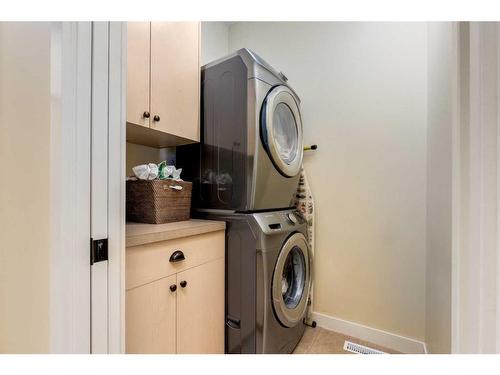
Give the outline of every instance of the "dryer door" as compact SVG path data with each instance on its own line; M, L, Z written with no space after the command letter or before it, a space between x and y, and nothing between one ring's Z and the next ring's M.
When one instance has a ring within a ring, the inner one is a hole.
M299 173L301 168L303 155L302 126L300 112L298 104L291 90L286 86L280 85L271 89L265 99L261 113L261 137L265 148L274 165L281 174L287 177L294 177Z
M281 324L287 327L293 327L303 319L307 306L311 283L310 261L308 245L306 239L302 233L295 233L287 239L281 250L276 263L273 276L272 292L273 306L277 317Z

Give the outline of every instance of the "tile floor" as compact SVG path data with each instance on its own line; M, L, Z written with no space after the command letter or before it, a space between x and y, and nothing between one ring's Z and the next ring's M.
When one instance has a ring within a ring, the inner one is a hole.
M307 327L304 335L292 354L355 354L343 350L344 342L346 340L366 346L392 354L401 354L401 353L352 337L318 327L314 328Z

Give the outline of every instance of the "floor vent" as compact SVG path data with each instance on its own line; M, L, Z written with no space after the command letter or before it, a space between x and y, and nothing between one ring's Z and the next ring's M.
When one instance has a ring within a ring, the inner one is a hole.
M343 349L346 351L358 354L387 354L387 353L365 346L348 341L345 341Z

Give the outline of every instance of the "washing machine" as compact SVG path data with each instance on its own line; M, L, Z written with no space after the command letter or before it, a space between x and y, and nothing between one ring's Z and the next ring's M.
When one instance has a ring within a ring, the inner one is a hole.
M225 349L226 353L291 353L304 333L305 327L304 320L310 293L312 261L306 238L306 221L296 210L289 209L279 211L252 213L239 213L207 212L203 213L203 218L227 222L226 237L226 306Z
M296 190L303 157L302 125L299 97L288 83L285 75L272 67L250 49L241 49L231 55L202 67L201 72L201 123L200 144L177 146L176 165L183 168L183 178L193 182L193 206L199 209L218 209L245 212L292 207L292 199Z

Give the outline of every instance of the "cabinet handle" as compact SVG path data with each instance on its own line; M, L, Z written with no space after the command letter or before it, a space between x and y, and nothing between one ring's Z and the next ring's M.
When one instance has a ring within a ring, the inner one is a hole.
M150 118L150 113L147 111L146 110L143 114L143 117L146 118Z
M169 285L171 286L169 287L171 292L175 292L177 290L177 286L175 284L171 284L173 285Z
M159 122L160 120L160 116L159 115L155 115L153 119L155 122Z
M169 262L178 262L186 259L182 251L178 250L176 250L171 256L169 260Z
M187 285L187 281L184 280L180 282L180 286L183 288L185 288Z
M231 328L234 329L238 329L238 331L241 327L241 320L231 316L227 316L226 325Z

